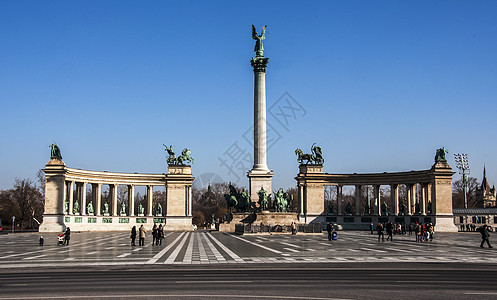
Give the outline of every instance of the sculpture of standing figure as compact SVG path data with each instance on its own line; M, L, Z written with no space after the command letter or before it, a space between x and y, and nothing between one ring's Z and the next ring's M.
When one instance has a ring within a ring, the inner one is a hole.
M79 209L80 211L79 207L79 203L80 202L76 201L74 203L73 209L73 213L75 214L79 214Z
M385 216L386 214L387 216L387 212L388 206L384 201L381 206L381 215Z
M144 215L144 208L142 204L140 202L138 206L138 211L139 215Z
M126 216L126 205L123 201L121 208L120 215L122 216Z
M92 215L94 214L94 210L92 202L89 202L87 205L87 214Z
M262 29L261 33L259 36L256 30L254 25L252 25L252 38L257 41L256 42L254 49L254 50L256 53L256 57L263 57L263 52L264 50L263 45L263 41L265 38L265 32L267 25L263 26Z
M64 214L67 214L68 212L68 201L64 201Z
M109 206L107 202L104 203L104 208L103 213L105 214L109 214Z
M162 216L162 207L160 203L157 204L156 215L158 216Z
M262 186L261 188L257 193L259 197L259 201L261 208L261 210L267 210L268 208L268 201L266 192Z
M51 159L63 160L61 154L60 149L54 141L49 147L51 148Z
M352 213L352 208L350 202L348 202L345 208L346 213L347 215L351 215Z

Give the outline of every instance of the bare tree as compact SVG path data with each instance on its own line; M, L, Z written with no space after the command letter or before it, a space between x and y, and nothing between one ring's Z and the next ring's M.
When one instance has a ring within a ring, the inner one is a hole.
M14 187L11 191L11 197L14 202L18 205L19 209L19 214L18 218L21 229L23 229L26 227L34 227L33 218L43 213L43 199L42 195L39 190L33 182L29 179L15 179Z
M45 186L46 182L45 175L44 171L41 168L37 173L37 180L39 185L40 193L41 193L43 198L45 197Z
M476 196L476 191L480 184L476 178L472 177L467 177L467 198L468 208L474 208L478 207ZM453 208L464 208L464 203L463 184L462 180L458 180L453 182L452 191L452 198Z

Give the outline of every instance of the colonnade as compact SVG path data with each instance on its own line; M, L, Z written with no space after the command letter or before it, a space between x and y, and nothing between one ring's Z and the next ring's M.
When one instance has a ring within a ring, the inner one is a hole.
M363 188L371 186L371 185L356 184L354 192L355 196L355 211L354 215L373 215L377 216L382 215L426 215L432 213L428 209L431 198L431 183L416 183L414 184L405 184L406 188L406 202L404 211L402 213L400 203L403 203L399 197L399 186L402 184L390 184L390 198L387 204L388 208L386 212L382 211L381 194L381 185L377 184L373 185L373 193L370 205L370 211L366 211L366 207L362 205L363 201ZM336 202L336 215L344 215L343 198L343 187L347 185L338 184L335 185L337 193Z
M45 232L61 231L70 226L72 230L81 231L93 231L129 230L131 226L142 225L150 228L156 223L166 224L165 230L193 230L192 221L192 186L194 179L191 173L191 167L186 165L168 165L168 173L158 174L123 173L93 171L68 168L61 159L51 159L44 169L46 181L45 190L45 206L43 222L40 227L40 231ZM159 208L153 206L153 196L154 186L165 186L165 200ZM138 186L146 186L146 205L141 209L135 198L135 191ZM125 206L118 207L118 195L120 186L125 186L127 190L127 199L122 199ZM102 198L102 191L106 184L109 188L109 196L106 200ZM91 184L91 200L87 198L87 188Z
M323 165L307 165L303 164L299 166L299 173L296 178L298 190L298 220L303 223L326 222L332 220L340 225L358 229L366 227L372 222L382 222L386 220L398 222L411 222L417 219L436 223L437 231L457 231L452 219L452 177L454 173L446 161L437 161L429 170L387 173L345 174L337 174L323 173ZM324 191L324 186L337 186L337 212L336 217L329 217L328 212L325 206ZM354 186L355 201L350 204L350 209L346 209L344 214L343 190L345 186ZM362 190L365 186L373 186L373 203L366 212L363 205ZM387 210L382 212L381 193L381 186L390 186L390 198L387 204ZM399 197L399 188L402 184L406 186L406 199L403 213L401 213L401 201ZM429 215L423 218L409 216L422 216ZM431 204L430 211L427 207Z
M116 183L108 184L109 190L110 206L107 202L108 210L105 209L105 205L102 201L102 189L103 183L92 183L72 181L66 181L66 192L64 213L67 215L76 215L115 216L135 216L135 189L136 185L126 185L128 197L124 203L127 203L124 215L118 208L118 188L120 185ZM144 216L163 216L163 210L159 214L156 207L154 214L153 201L153 185L146 185L146 196L147 204L144 208ZM87 186L91 184L92 198L95 202L94 205L94 212L87 212ZM77 202L78 206L76 210L75 209L74 203Z

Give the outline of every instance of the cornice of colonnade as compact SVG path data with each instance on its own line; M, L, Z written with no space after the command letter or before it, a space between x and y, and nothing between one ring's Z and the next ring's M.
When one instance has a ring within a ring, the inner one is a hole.
M132 173L126 173L102 171L95 171L71 168L65 167L65 180L70 181L94 183L128 185L164 185L166 182L166 174L154 174Z
M65 181L74 182L83 182L93 184L110 184L125 185L162 186L169 183L176 184L185 184L189 185L193 182L194 178L191 174L191 166L170 166L169 174L164 173L160 174L132 173L101 171L96 171L79 169L66 167L65 163L60 160L55 160L51 159L47 164L44 170L47 175L59 175L63 176Z
M299 184L310 183L315 183L327 185L381 185L404 184L430 184L435 177L451 177L454 173L448 164L446 165L435 165L430 169L426 170L397 172L367 173L336 174L317 172L315 166L310 167L311 172L306 172L306 166L300 166L300 172L295 178Z

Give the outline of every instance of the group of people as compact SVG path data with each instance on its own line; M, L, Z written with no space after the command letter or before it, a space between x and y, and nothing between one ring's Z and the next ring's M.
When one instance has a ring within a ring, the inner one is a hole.
M145 239L146 235L146 231L145 226L141 225L137 233L136 226L133 226L131 230L131 244L132 246L136 246L135 242L136 240L137 235L139 235L139 246L144 246ZM155 245L162 245L162 241L164 237L164 227L160 223L158 227L155 223L152 230L152 238L153 236L152 246Z
M417 221L414 225L410 225L410 235L414 230L414 232L416 236L416 242L422 242L431 241L433 240L434 230L434 226L432 223L422 224L418 224ZM411 231L411 227L413 227L413 231L412 229Z
M460 227L460 231L475 232L477 230L477 226L474 224L461 224Z
M393 241L393 234L406 234L406 228L404 224L400 223L387 222L386 224L378 223L376 229L378 237L378 241L385 241L385 233L387 236L387 241ZM409 235L415 234L416 238L416 242L433 241L434 227L433 223L419 224L418 222L409 225L408 229ZM373 234L373 225L371 222L370 226L371 234Z

